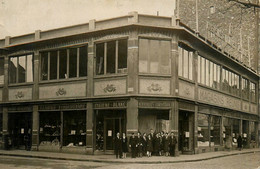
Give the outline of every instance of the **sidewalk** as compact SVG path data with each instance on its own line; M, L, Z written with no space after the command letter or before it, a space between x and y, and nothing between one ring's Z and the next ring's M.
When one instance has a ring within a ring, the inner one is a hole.
M160 157L156 156L148 158L149 157L135 158L133 159L129 157L125 159L116 159L114 155L91 155L73 154L63 153L43 152L35 151L15 150L10 150L8 151L4 150L0 150L0 155L3 156L14 156L18 157L39 158L46 159L61 160L82 161L102 162L103 163L143 163L141 164L170 163L191 162L206 160L223 157L236 155L243 154L255 153L260 152L260 148L256 148L254 149L246 149L241 151L235 150L229 152L225 151L212 152L193 155L181 155L178 157L164 157L160 156Z

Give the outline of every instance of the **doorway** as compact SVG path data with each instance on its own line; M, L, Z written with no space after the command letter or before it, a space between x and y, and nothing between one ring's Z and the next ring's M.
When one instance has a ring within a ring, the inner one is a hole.
M183 111L179 111L179 150L184 154L193 154L194 152L194 143L193 145L194 139L194 114L193 112Z
M126 126L125 121L126 111L124 110L96 110L95 117L95 124L96 128L95 133L96 133L95 142L95 146L96 150L100 150L106 152L104 151L114 150L115 145L114 144L114 140L118 132L122 135L123 131L125 134L126 130Z
M12 147L16 149L25 149L25 136L31 143L32 119L32 113L30 112L25 112L21 113L9 113L8 116L8 129L10 136L12 140Z

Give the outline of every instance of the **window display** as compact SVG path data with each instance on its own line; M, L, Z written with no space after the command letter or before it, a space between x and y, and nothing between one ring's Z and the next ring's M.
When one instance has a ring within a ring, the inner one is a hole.
M60 134L61 120L61 116L60 112L40 112L39 118L40 124L40 133L39 137L40 141L40 145L49 146L60 146Z
M63 114L64 121L63 130L63 146L71 147L80 146L85 146L86 144L86 111L64 111Z
M256 130L255 126L255 122L250 122L250 127L251 139L251 143L256 141L256 133L255 130L256 132L255 128Z
M239 136L239 132L240 120L238 119L233 119L232 122L233 129L232 136L232 144L235 146L237 146L237 139Z
M211 121L210 125L211 137L210 135L211 139L211 146L218 145L220 145L220 117L218 116L211 116Z
M230 118L224 117L223 118L223 129L222 127L223 134L222 132L223 136L223 142L225 142L227 137L227 136L231 136L231 132L232 120Z
M209 146L209 120L208 122L209 118L209 115L198 113L198 147L205 146Z

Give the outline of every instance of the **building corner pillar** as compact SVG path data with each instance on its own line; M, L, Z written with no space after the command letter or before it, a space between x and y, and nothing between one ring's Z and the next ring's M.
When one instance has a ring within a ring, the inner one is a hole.
M32 121L33 119L32 126L32 137L31 140L32 138L31 142L32 140L32 145L31 149L37 151L38 151L39 143L39 116L38 105L34 105L33 108L33 114Z
M89 102L87 104L87 108L86 125L86 153L89 154L93 154L95 149L94 146L95 148L95 139L93 129L94 128L93 121L94 121L93 118L94 111L93 110L93 103Z
M134 98L130 98L129 102L128 100L127 109L127 115L126 130L127 136L130 136L132 132L133 133L139 132L138 131L138 100L137 100Z

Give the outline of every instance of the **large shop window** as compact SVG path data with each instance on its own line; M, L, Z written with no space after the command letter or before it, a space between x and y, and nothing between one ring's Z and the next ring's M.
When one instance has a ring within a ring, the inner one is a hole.
M220 145L220 119L222 119L218 116L211 116L210 127L211 137L210 135L211 139L211 146L218 145Z
M33 55L24 55L22 56L10 57L9 66L9 83L18 83L33 82Z
M178 75L185 78L192 80L193 80L193 51L190 51L186 49L179 46L178 48L179 54L179 58L178 71Z
M256 102L256 84L252 82L250 82L250 94L251 102Z
M86 144L86 111L65 111L63 115L64 117L64 129L63 142L63 146L71 147L78 146L85 146Z
M40 144L42 146L55 146L59 147L60 145L60 136L61 120L61 116L60 112L40 112L39 118L40 122L40 136L39 134Z
M255 122L250 122L250 129L251 139L251 143L255 143L256 141L256 129Z
M171 72L171 41L163 40L142 39L141 39L139 39L139 72L143 73L162 74L170 74Z
M198 113L198 117L197 115L198 121L198 147L207 146L209 146L209 115Z
M242 98L248 100L249 98L249 81L247 79L243 78L242 79Z
M239 76L236 74L224 68L222 70L222 90L228 93L238 96L240 95L239 84Z
M87 75L88 53L88 46L86 45L84 46L76 47L65 49L56 50L44 52L41 52L41 80L50 80L65 79L69 78L86 77Z
M4 84L4 58L0 58L0 84Z
M220 66L208 60L201 56L198 56L198 82L204 85L211 87L215 89L219 89L220 87Z
M232 123L232 119L225 117L223 117L223 126L222 130L223 134L222 132L223 136L223 144L225 142L227 137L230 136L231 136L232 132L231 134Z
M233 129L232 134L232 144L235 146L237 146L237 139L239 136L240 121L239 119L232 119L232 124L233 128L231 129Z
M121 39L123 40L118 40L101 43L97 43L96 46L96 75L112 74L119 73L126 73L127 71L127 39Z

